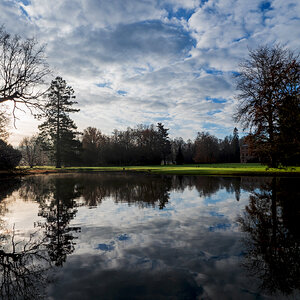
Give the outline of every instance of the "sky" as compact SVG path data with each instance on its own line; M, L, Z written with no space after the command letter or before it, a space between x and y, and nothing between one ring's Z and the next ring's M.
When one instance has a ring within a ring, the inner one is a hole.
M57 75L62 77L74 88L80 112L70 115L81 131L91 125L109 135L115 128L121 130L140 124L155 124L160 121L168 128L172 138L179 137L194 139L198 131L208 131L220 138L232 133L236 125L242 134L242 128L233 122L232 116L235 111L237 101L234 75L238 72L240 60L247 58L250 49L254 49L263 44L279 43L296 52L300 51L300 0L294 0L183 0L61 0L57 1L41 0L0 0L0 24L4 24L8 32L26 37L36 37L41 44L45 43L47 60L52 70L53 78L49 78L49 84ZM15 128L11 127L10 143L17 145L23 137L36 133L39 122L27 112L20 112Z

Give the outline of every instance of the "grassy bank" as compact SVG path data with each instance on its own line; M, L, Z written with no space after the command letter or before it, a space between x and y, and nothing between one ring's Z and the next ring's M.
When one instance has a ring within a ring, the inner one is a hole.
M258 164L250 164L233 163L229 164L204 164L184 165L176 166L178 165L158 166L128 166L106 167L69 167L58 169L52 166L47 166L35 167L31 169L23 167L18 169L22 172L31 174L48 173L58 173L81 172L141 172L157 174L191 175L227 175L244 176L242 175L253 176L261 175L268 176L300 176L300 167L293 167L274 169L268 168L265 166Z

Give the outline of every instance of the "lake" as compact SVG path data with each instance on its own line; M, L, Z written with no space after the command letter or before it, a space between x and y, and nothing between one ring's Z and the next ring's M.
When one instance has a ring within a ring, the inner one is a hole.
M122 173L81 173L32 176L0 180L0 299L7 299L220 299L299 299L300 279L300 178L187 176L168 176Z

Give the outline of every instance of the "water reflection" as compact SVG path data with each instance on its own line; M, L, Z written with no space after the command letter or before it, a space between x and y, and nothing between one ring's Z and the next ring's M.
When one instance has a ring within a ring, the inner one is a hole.
M45 198L41 197L38 200L40 206L39 215L45 218L45 222L40 222L38 225L45 229L45 233L44 231L45 236L49 241L47 248L51 261L55 263L56 266L62 266L65 261L67 256L73 252L75 248L75 242L76 236L73 235L81 230L79 226L70 226L69 223L76 215L77 209L77 204L74 199L80 195L73 186L62 181L55 177L48 185L48 191L53 196Z
M158 206L161 210L165 207L169 200L169 193L172 187L172 177L159 177L159 181L157 177L146 176L118 175L97 176L88 174L79 181L74 180L74 186L76 186L84 199L86 205L91 207L99 205L106 197L113 197L115 203L127 203L130 205L134 204L139 206L141 208Z
M271 293L275 293L279 291L287 295L300 288L300 203L299 180L291 178L273 178L270 183L264 185L261 190L251 194L243 216L239 218L242 231L246 232L248 236L244 239L246 255L244 265L252 276L257 277L261 279L261 288L267 290Z
M186 176L153 176L122 174L88 174L78 175L48 176L32 177L24 181L20 193L22 198L27 199L34 199L38 201L52 197L55 190L55 186L60 182L65 189L68 188L65 192L70 194L61 196L68 198L73 192L73 199L81 197L85 206L94 207L102 203L105 198L112 197L115 203L121 203L134 204L142 208L147 207L157 207L162 210L169 201L171 191L183 191L187 188L197 188L200 197L210 197L221 189L226 189L226 193L234 193L237 201L240 197L241 189L249 191L260 186L262 178L240 177L233 178L228 177ZM60 191L55 192L60 194Z
M15 232L14 231L4 237L1 237L1 244L6 246L0 248L0 291L1 299L41 299L43 295L48 279L46 272L51 266L45 247L46 243L45 239L36 238L34 234L30 235L29 240L21 240L15 241Z
M174 299L194 299L198 297L205 299L233 299L237 298L254 299L259 296L263 298L266 290L270 294L277 291L288 294L299 288L300 280L300 238L299 219L300 205L297 201L300 195L296 189L300 179L241 177L163 176L121 174L68 174L30 177L5 183L0 181L0 220L1 228L0 263L1 295L3 299L42 299L43 292L52 299L96 299L104 297L111 298L143 298L156 299L168 297ZM15 199L36 204L36 211L32 212L33 228L15 230L8 226L6 216ZM49 283L49 274L55 274L57 281L55 285ZM241 236L236 220L238 213L240 229L244 232ZM246 277L250 274L255 280L251 283ZM239 265L242 260L247 274ZM244 244L239 243L242 237Z
M47 255L46 248L46 239L32 232L26 240L22 239L20 240L16 235L14 228L11 229L5 228L5 222L2 218L8 210L7 207L8 203L1 201L5 198L11 196L12 193L21 186L21 179L9 179L0 181L0 268L0 299L41 299L44 289L48 280L46 273L50 266L50 261Z

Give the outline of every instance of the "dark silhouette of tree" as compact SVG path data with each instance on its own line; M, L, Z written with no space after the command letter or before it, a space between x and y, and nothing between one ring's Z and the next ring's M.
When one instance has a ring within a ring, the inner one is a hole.
M77 237L73 234L81 231L80 227L69 225L70 221L76 216L78 204L77 204L75 199L81 195L77 188L78 181L74 180L73 176L68 176L64 177L58 176L42 176L40 177L29 177L23 183L19 191L21 198L25 200L35 201L39 203L39 211L38 215L44 218L46 221L38 221L37 226L43 229L46 242L46 246L47 252L52 263L57 266L62 266L69 254L73 253L75 246L75 240Z
M224 139L219 142L220 153L219 160L222 162L227 162L225 163L232 162L233 162L234 157L234 153L232 148L232 136L230 135L231 136L226 136Z
M273 47L267 46L262 46L255 50L250 51L249 58L241 63L239 73L237 77L237 84L239 105L235 116L235 120L241 122L245 129L249 127L253 129L256 142L256 151L260 156L262 161L267 163L272 167L277 167L283 160L278 150L279 137L281 133L282 122L288 122L290 127L295 122L289 118L285 120L282 117L282 108L284 107L293 114L294 106L289 107L286 103L290 98L297 102L299 108L300 74L300 69L299 56L289 51L278 45ZM289 131L284 133L289 135Z
M292 165L300 165L300 102L300 97L295 95L294 96L288 95L284 100L281 106L279 113L279 132L280 132L278 144L278 153L280 158L280 162L285 166Z
M176 163L176 157L180 146L183 153L184 144L185 146L185 141L180 137L178 138L170 139L171 147L171 151L170 160L174 163Z
M7 170L14 169L19 163L22 157L21 153L19 150L15 149L10 145L7 144L7 143L0 139L0 170Z
M188 139L186 143L185 143L183 148L184 162L188 164L194 163L193 157L194 155L194 150L195 146L193 142L189 139Z
M157 124L158 132L158 146L160 150L161 154L161 158L163 161L164 165L166 165L167 156L171 153L171 145L169 139L169 132L168 134L169 129L163 127L165 126L161 123L159 123Z
M240 147L239 140L238 129L235 127L233 131L233 135L231 145L232 143L232 149L233 157L232 162L238 163L239 161L240 163Z
M77 185L77 189L87 205L92 207L101 204L103 200L110 197L117 203L126 203L130 205L136 205L141 208L146 207L158 207L162 210L169 201L169 192L172 187L172 182L171 177L163 176L146 176L148 175L137 176L129 174L116 174L112 175L106 174L105 175L99 174L96 176L93 174L87 174L84 176L80 176L74 177L74 185Z
M18 35L12 35L5 31L3 25L0 29L0 103L9 101L14 103L13 115L18 104L25 104L28 108L37 107L41 107L40 97L45 93L45 90L39 90L38 87L44 83L44 77L50 73L48 65L46 64L44 52L45 47L38 44L37 40L33 39L23 39Z
M73 89L69 86L67 86L66 81L60 77L56 77L56 79L51 82L51 85L47 94L48 99L43 113L38 115L39 118L44 118L47 120L39 126L41 139L45 141L51 148L47 150L53 151L57 169L61 167L62 163L66 164L70 164L79 148L79 141L75 139L78 132L76 131L77 127L68 115L71 113L80 111L71 107L78 102L70 100L75 98Z
M6 228L5 223L1 218L8 211L6 205L8 201L1 201L5 198L11 196L12 193L21 187L21 182L20 178L0 179L0 266L0 298L9 300L20 299L43 299L44 290L47 280L46 272L52 266L46 248L47 240L37 232L31 233L29 237L25 240L17 236L13 230Z
M51 262L47 253L45 239L40 239L36 237L36 234L31 234L29 240L25 241L15 241L15 234L14 230L10 236L1 236L1 244L6 246L4 247L0 247L0 295L1 299L15 300L20 299L30 300L28 299L38 300L43 298L45 289L48 279L46 272L51 268Z
M179 145L178 151L176 157L176 164L179 165L183 164L184 162L184 157L182 151L181 145Z
M101 131L96 128L92 127L89 127L84 130L82 139L83 155L83 163L90 166L95 165L99 165L103 159L102 160L103 153L103 149L105 146L107 140L105 136L103 135L102 135Z
M214 163L218 161L219 153L219 148L218 139L214 136L211 135L207 132L198 132L197 139L196 137L195 144L195 150L194 161L197 163Z
M47 222L42 222L39 224L45 231L45 235L49 242L46 246L50 259L57 266L62 266L66 260L67 256L73 252L75 248L75 243L74 241L76 238L73 233L81 230L81 227L71 226L69 225L70 221L75 217L77 210L77 205L74 199L78 197L79 195L74 186L70 180L62 180L59 178L53 178L49 183L48 181L49 187L48 192L50 192L50 199L46 192L45 198L39 198L40 206L39 215L45 218Z
M299 290L300 284L300 234L299 213L300 209L299 200L300 194L298 189L299 179L295 178L273 178L270 183L262 187L261 192L252 192L249 199L249 203L246 207L245 213L238 220L241 225L241 229L247 234L244 240L246 248L246 253L244 265L251 275L261 280L261 288L273 293L280 292L286 295L292 294L295 289Z

